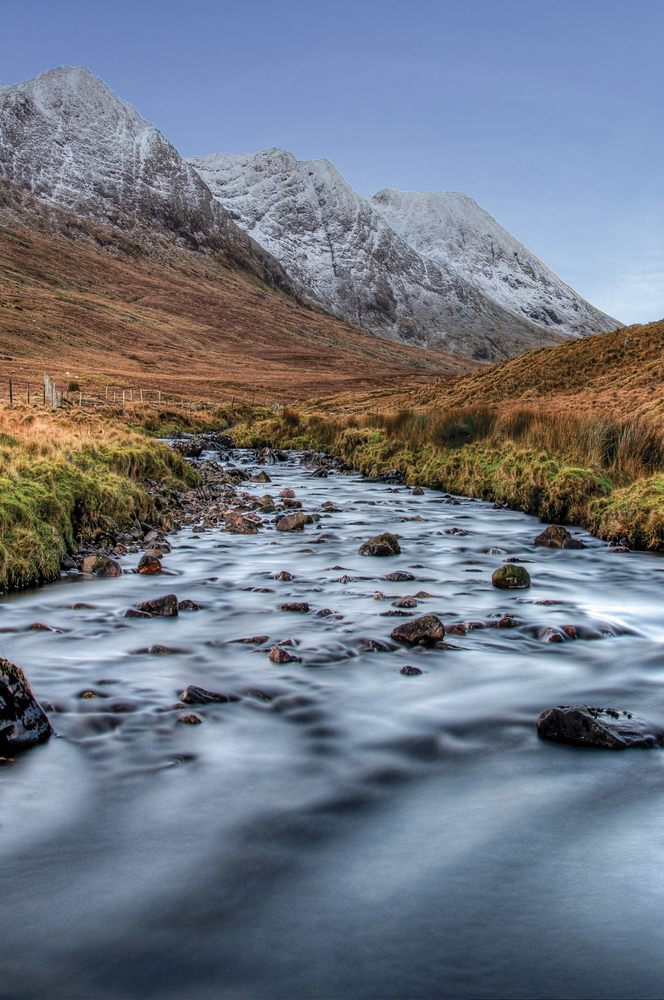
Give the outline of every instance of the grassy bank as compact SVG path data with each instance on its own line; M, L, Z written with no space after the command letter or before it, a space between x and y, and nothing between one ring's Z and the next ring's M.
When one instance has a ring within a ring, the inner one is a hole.
M548 522L581 524L602 539L627 538L632 548L664 550L664 425L644 417L624 419L581 413L552 414L525 407L506 409L476 406L464 408L403 410L396 413L346 417L287 409L266 419L247 419L233 431L237 444L322 449L345 458L364 473L374 475L395 467L404 474L407 482L504 503Z
M55 578L59 570L61 555L100 527L121 529L133 523L136 518L154 523L162 516L140 480L155 479L180 490L199 481L194 470L166 445L149 439L144 431L134 429L114 414L93 415L77 411L70 413L26 407L0 408L0 584L3 589L20 587ZM128 415L139 428L144 418L139 411Z

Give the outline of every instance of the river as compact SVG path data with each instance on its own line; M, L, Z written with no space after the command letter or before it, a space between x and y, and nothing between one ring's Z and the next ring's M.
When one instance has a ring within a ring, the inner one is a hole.
M169 537L174 549L163 561L172 576L65 577L57 583L0 600L0 653L24 669L37 699L56 706L49 715L57 736L0 767L0 853L2 864L1 997L6 998L257 998L643 998L664 996L664 756L661 750L617 752L575 749L539 741L534 727L540 712L553 705L583 703L630 710L664 727L664 561L648 553L616 553L578 529L583 551L533 548L542 526L534 518L477 501L365 481L357 474L313 478L293 453L287 463L267 467L272 484L244 484L256 496L291 486L307 510L325 515L302 532L278 533L269 521L257 536L185 529ZM414 614L436 613L445 624L475 622L484 626L448 639L457 649L406 648L391 641L393 600L423 592ZM123 612L134 603L171 592L201 607L176 618L127 619ZM203 724L185 725L174 705L187 684L237 696L238 701L191 707ZM498 591L490 574L510 557L524 560L533 580L530 590ZM358 545L383 530L400 534L401 555L390 558L361 557ZM280 665L267 658L270 646L289 638L298 660ZM575 626L579 639L549 643L546 629ZM308 602L308 614L279 611L281 602ZM490 627L506 614L522 623L506 630ZM415 579L392 583L384 577L397 569ZM270 637L260 647L236 641L259 635ZM155 643L178 650L170 655L149 654ZM417 677L399 673L406 664L423 670ZM123 567L137 566L139 555L127 555ZM36 621L60 631L34 631Z

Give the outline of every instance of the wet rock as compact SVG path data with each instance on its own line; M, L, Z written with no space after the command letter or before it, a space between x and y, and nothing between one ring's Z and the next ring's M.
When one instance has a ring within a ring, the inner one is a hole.
M492 576L492 586L502 589L523 589L531 587L531 579L527 570L521 566L510 564L502 567L494 572Z
M76 564L72 558L66 553L64 553L61 558L61 568L66 571L76 569Z
M178 451L183 457L192 458L199 458L203 450L203 446L201 442L194 439L189 440L177 440L172 442L173 449Z
M193 685L189 685L180 696L182 702L190 704L225 703L239 701L238 696L212 692Z
M429 614L413 620L398 626L392 631L391 636L394 640L406 643L410 645L432 645L438 641L444 639L445 629L439 618L435 615Z
M50 632L58 631L55 628L39 622L37 622L29 627L30 630Z
M162 569L162 564L158 558L146 552L138 563L138 571L140 574L153 575L161 573Z
M239 513L235 513L227 517L224 524L225 530L234 534L254 534L258 533L258 525L253 521Z
M295 602L291 603L286 603L279 605L279 610L296 613L308 613L310 608L308 602Z
M578 637L578 630L573 626L562 626L562 631L571 639L576 640Z
M296 509L300 509L303 505L301 501L294 499L288 498L284 498L283 501L284 507L289 508Z
M495 546L487 550L487 554L494 555L502 555L506 554L506 550L496 546Z
M301 513L294 513L281 517L277 522L276 527L278 531L290 531L303 530L306 523L307 523L306 516Z
M420 600L427 599L431 598L433 596L429 593L424 591L420 591L414 595L415 598Z
M395 571L388 574L383 578L387 581L394 582L403 582L413 580L415 579L414 575L406 571Z
M102 698L107 696L93 690L87 689L80 693L78 697L81 699L86 700Z
M451 650L458 650L463 648L447 642L445 641L438 641L434 644L434 648L438 649Z
M158 644L154 644L147 649L147 653L151 655L164 656L177 654L183 652L182 650Z
M620 750L632 747L637 748L650 748L664 745L664 734L644 721L633 717L630 713L587 706L557 706L542 713L537 722L537 732L541 739L579 746L591 746L600 748Z
M151 615L169 617L178 615L178 601L175 594L169 594L151 600L139 603L135 607L140 611L148 612Z
M390 647L385 643L378 640L370 639L365 639L360 641L358 648L362 652L390 652Z
M153 614L143 611L139 610L136 608L130 608L124 612L123 617L128 618L151 618Z
M165 543L153 543L151 546L145 547L145 555L153 556L159 559L171 552L170 546Z
M328 478L328 472L323 466L315 471L311 474L311 478Z
M240 642L246 644L250 644L261 645L267 642L269 638L268 634L261 636L257 636L236 640L234 641Z
M416 496L420 496L425 494L422 488L418 486L416 486L412 491L412 495Z
M81 602L77 602L72 606L72 610L91 609L95 609L95 606L87 603Z
M199 717L192 713L178 716L178 722L190 725L194 725L201 724L203 720Z
M156 529L151 529L144 535L143 544L148 548L155 544L163 543L165 541L165 537L164 533Z
M392 534L387 532L373 537L361 545L358 551L360 555L367 556L378 556L382 557L398 555L401 551L398 539Z
M408 595L396 600L392 602L392 606L399 608L412 608L417 607L418 603L412 596Z
M271 477L264 471L260 471L259 473L251 477L251 482L263 483L272 482Z
M178 602L178 611L196 611L200 610L199 606L195 602L190 599L185 599Z
M623 546L616 547L610 548L607 550L612 553L627 553L631 550L627 547Z
M413 676L420 675L424 672L422 670L416 667L409 665L404 665L399 672L403 675L408 676Z
M349 575L348 574L344 574L339 580L338 582L342 584L349 584L347 583L353 582L353 578Z
M81 571L87 573L93 573L97 576L104 577L116 577L122 575L122 567L114 560L102 555L92 555L84 558L80 567Z
M273 647L269 654L269 658L272 662L280 664L295 662L299 662L299 657L289 652L281 646L279 645Z
M582 542L573 538L569 531L563 527L558 525L549 525L543 532L536 537L533 544L540 547L563 548L581 549L585 547Z
M503 616L500 620L492 624L491 627L497 629L511 629L520 626L522 623L516 619L510 616Z
M8 753L25 748L45 740L52 734L52 728L45 713L32 694L27 680L21 669L5 659L0 659L0 755L4 756Z
M445 626L445 635L449 635L464 636L467 634L468 630L467 626L463 623L456 623Z
M542 641L549 643L561 643L566 641L565 636L555 628L550 627L544 629L540 632L539 637Z
M289 581L293 580L293 576L287 571L282 571L275 575L274 579L281 581Z
M289 488L285 488L279 493L279 497L283 499L284 498L295 498L295 492Z
M373 596L373 600L381 600L385 599L384 595L381 591L376 591Z
M391 610L381 613L380 617L414 617L413 612L402 610Z

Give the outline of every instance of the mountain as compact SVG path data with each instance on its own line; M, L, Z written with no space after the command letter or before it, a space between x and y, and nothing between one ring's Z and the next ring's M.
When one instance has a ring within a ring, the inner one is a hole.
M195 252L225 256L230 263L254 271L264 282L291 290L290 282L281 265L237 227L197 174L158 130L85 68L64 67L48 71L27 82L0 88L0 196L7 207L56 206L79 218L103 223L128 234L146 247L176 243Z
M535 347L617 328L620 324L584 301L467 196L453 193L415 193L384 190L367 199L358 195L328 160L299 161L291 154L274 148L254 154L217 154L188 160L235 221L284 265L298 292L343 318L386 338L483 359L500 360Z

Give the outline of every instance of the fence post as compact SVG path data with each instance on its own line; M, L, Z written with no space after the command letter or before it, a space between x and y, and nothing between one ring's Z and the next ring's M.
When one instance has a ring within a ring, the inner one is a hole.
M160 405L161 403L161 392L159 389L158 394L158 401Z
M143 402L143 391L141 387L140 392L140 399L141 405Z
M106 404L108 401L108 386L106 386L105 389L105 396Z
M130 389L130 403L133 403L133 389Z
M79 406L82 406L82 392L83 391L79 390Z
M123 403L123 408L124 410L125 402L125 390L122 391Z
M10 404L11 406L13 401L12 392L12 381L13 380L9 379L9 392Z
M27 400L28 406L30 403L30 390L29 381L27 384Z

